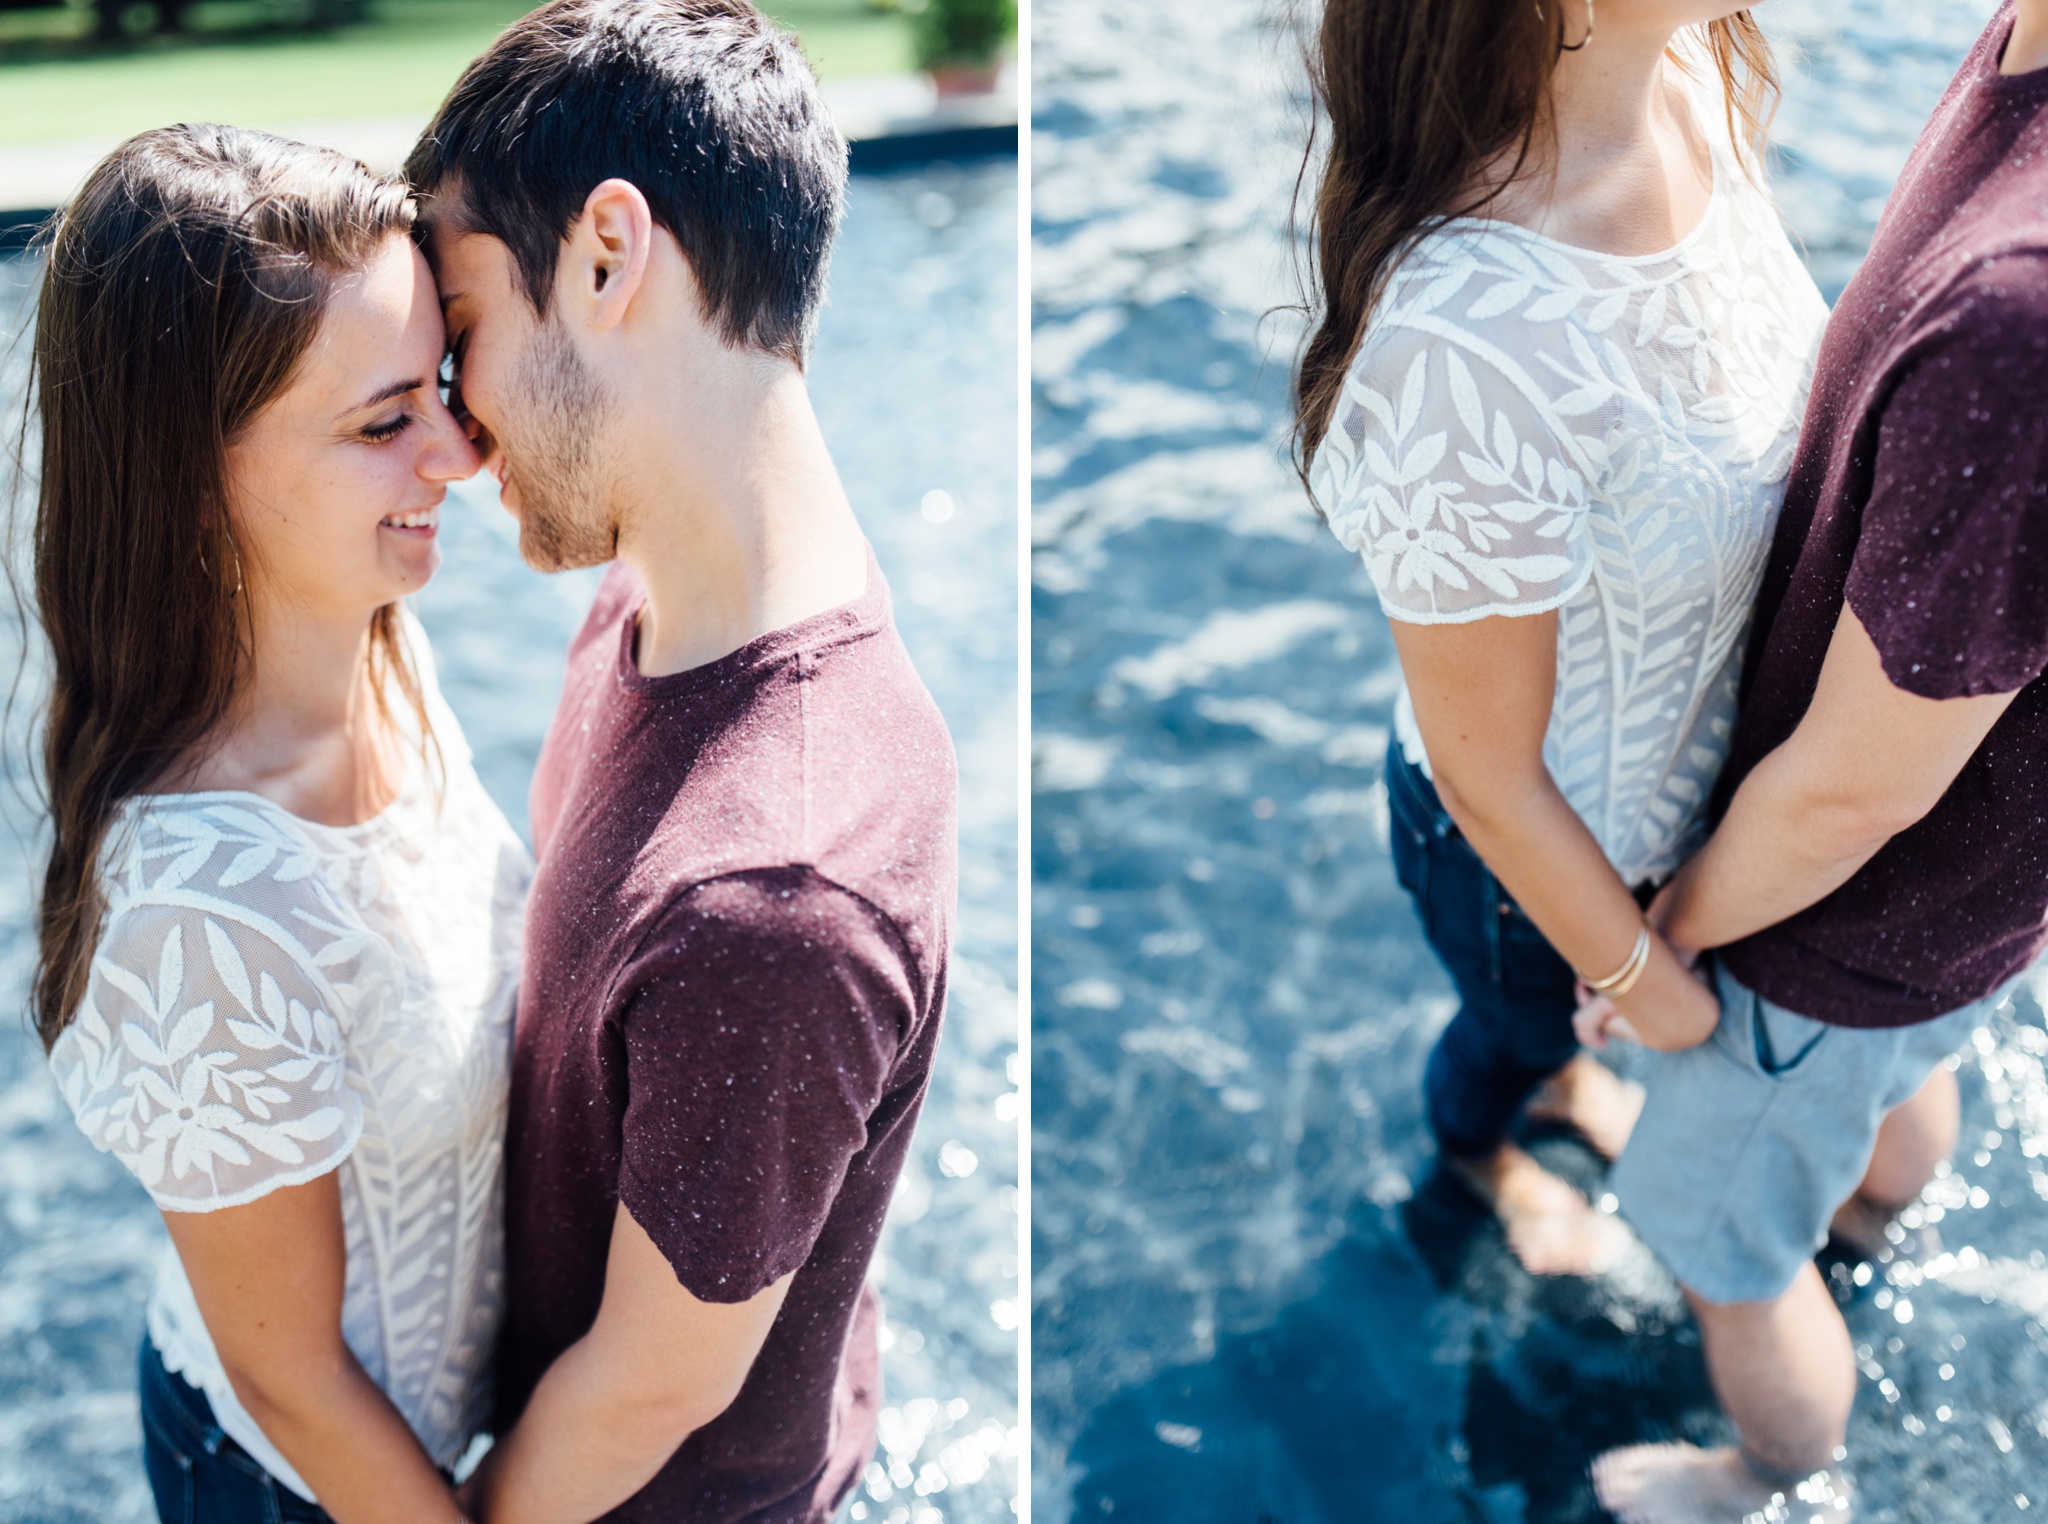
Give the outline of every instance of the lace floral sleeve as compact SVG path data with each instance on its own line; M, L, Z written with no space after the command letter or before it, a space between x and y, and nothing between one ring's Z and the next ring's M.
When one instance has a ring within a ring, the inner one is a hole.
M1522 365L1478 338L1468 344L1422 330L1394 325L1373 331L1350 371L1315 464L1316 492L1338 541L1362 556L1388 616L1415 623L1460 623L1495 615L1530 615L1561 607L1583 585L1592 567L1584 452Z
M51 1056L57 1081L83 1132L136 1175L162 1210L204 1212L244 1204L283 1186L304 1183L336 1168L353 1148L361 1128L361 1105L346 1082L343 1039L335 1018L332 988L313 957L264 917L235 915L230 907L148 903L127 907L112 917L94 962L84 1003Z

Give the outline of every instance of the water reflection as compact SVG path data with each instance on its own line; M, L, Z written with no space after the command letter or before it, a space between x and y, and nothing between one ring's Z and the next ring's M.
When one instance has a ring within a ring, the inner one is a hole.
M944 1047L878 1268L887 1314L885 1448L851 1512L879 1524L990 1524L1010 1520L1019 1471L1016 1408L1015 458L1015 167L997 162L856 180L812 371L821 422L896 595L902 633L955 734L963 782L961 910ZM0 1517L23 1524L125 1524L154 1518L140 1472L132 1358L162 1230L140 1187L77 1133L45 1073L37 1046L10 1016L0 1027ZM562 652L589 599L593 574L541 579L519 563L514 528L486 489L464 487L442 522L446 569L420 601L448 696L475 749L482 780L516 823L525 821L525 786L560 682ZM30 908L27 855L12 837L0 836L0 986L12 1011L23 987ZM29 271L0 260L0 331L13 332ZM953 512L920 511L931 493L945 494ZM0 406L19 394L0 384Z
M1598 1519L1586 1462L1626 1438L1723 1438L1691 1326L1668 1276L1644 1254L1597 1282L1531 1279L1516 1267L1492 1223L1434 1177L1418 1094L1423 1059L1452 1006L1391 873L1380 762L1398 672L1368 584L1310 516L1280 454L1294 295L1282 236L1303 119L1294 50L1261 1L1039 0L1034 19L1034 1510L1038 1519L1300 1524L1386 1518L1561 1524ZM2048 1218L2048 1043L2039 992L2025 992L1961 1060L1966 1144L1920 1210L1955 1257L1839 1282L1864 1373L1851 1441L1867 1521L2017 1518L2048 1495L2048 1269L2036 1247ZM1831 299L1851 272L1914 133L1993 6L1888 0L1775 0L1759 14L1789 54L1777 195ZM1601 1166L1574 1141L1534 1137L1539 1157L1599 1195Z

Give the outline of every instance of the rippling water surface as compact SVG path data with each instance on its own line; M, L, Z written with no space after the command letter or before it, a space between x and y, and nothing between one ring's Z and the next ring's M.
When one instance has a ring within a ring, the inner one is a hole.
M1363 573L1317 527L1281 458L1286 377L1296 328L1268 310L1293 298L1283 233L1303 122L1295 51L1262 0L1037 0L1034 19L1034 973L1034 1517L1199 1524L1597 1520L1586 1463L1621 1440L1724 1433L1675 1287L1655 1269L1596 1282L1530 1279L1470 1205L1432 1185L1418 1090L1422 1061L1453 1004L1388 864L1381 759L1398 672ZM1954 1168L1921 1206L1952 1254L1867 1288L1848 1314L1864 1372L1851 1438L1865 1521L2012 1519L2048 1503L2048 1169L2048 1037L2038 984L1980 1034L1961 1062L1966 1125ZM1789 56L1778 196L1830 300L1850 275L1918 126L1992 9L1989 0L1770 0L1758 12ZM1537 1146L1553 1166L1593 1188L1600 1172L1585 1150L1555 1139Z
M993 1524L1011 1519L1019 1472L1016 1401L1016 600L1016 166L998 162L855 180L814 365L813 388L824 429L895 594L901 632L951 726L963 770L961 912L944 1046L878 1267L887 1318L882 1449L850 1514L880 1524ZM0 1021L0 1516L16 1524L128 1524L154 1518L140 1471L132 1362L163 1229L140 1186L78 1134L18 1020L30 910L28 857L14 837L0 837L0 1002L10 1014ZM447 690L495 799L523 827L527 780L560 683L561 655L594 589L593 574L543 579L519 562L513 526L486 489L465 489L443 520L444 571L419 602ZM0 261L0 333L15 329L29 272Z

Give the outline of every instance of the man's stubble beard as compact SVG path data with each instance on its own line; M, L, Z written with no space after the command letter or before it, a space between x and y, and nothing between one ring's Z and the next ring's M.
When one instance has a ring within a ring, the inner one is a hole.
M515 446L500 435L508 475L518 491L521 556L538 571L555 572L603 564L616 555L617 523L610 486L597 466L594 447L610 411L609 399L577 353L557 314L552 312L539 327L521 370L521 389L513 401L518 442Z

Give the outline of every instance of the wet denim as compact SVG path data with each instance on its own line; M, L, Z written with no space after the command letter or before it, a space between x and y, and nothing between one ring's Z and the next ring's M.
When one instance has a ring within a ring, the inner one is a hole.
M1397 879L1415 902L1425 936L1456 987L1461 1006L1429 1057L1425 1078L1428 1117L1440 1147L1455 1156L1480 1157L1500 1146L1529 1097L1574 1056L1578 1047L1571 1023L1576 1005L1575 974L1503 888L1454 824L1427 776L1407 760L1397 738L1390 747L1385 772L1391 816L1391 848Z
M162 1524L333 1524L328 1513L281 1484L219 1428L205 1395L165 1368L159 1353L145 1335L140 1353L139 1375L146 1472Z

